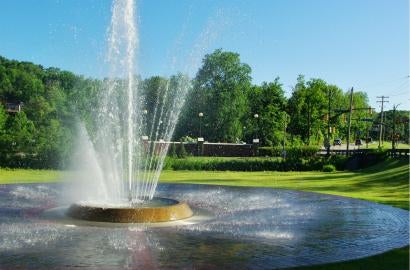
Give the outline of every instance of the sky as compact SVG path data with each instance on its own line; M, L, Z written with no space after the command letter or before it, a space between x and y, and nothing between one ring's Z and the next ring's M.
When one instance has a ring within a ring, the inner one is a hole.
M352 87L357 91L367 91L370 105L380 112L377 96L388 96L387 110L400 103L398 109L410 110L409 69L409 1L405 0L189 0L137 0L136 19L139 35L139 45L136 72L145 78L154 75L168 76L182 71L194 77L204 56L218 48L239 53L242 61L252 68L253 83L270 82L278 76L288 97L300 73L307 79L320 78L347 91ZM101 78L107 76L108 70L106 60L108 28L111 14L111 0L0 0L0 55L13 59L32 62L48 67L56 67L89 77Z

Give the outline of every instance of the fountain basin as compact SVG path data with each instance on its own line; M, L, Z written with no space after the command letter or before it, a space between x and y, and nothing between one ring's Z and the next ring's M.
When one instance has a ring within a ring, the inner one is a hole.
M98 222L67 218L67 206L59 204L66 193L64 184L22 184L0 185L0 269L146 269L279 269L337 262L370 256L409 245L409 211L367 201L338 196L281 189L160 183L156 191L157 196L169 198L187 203L194 212L192 217L178 221L150 223L120 223ZM77 205L106 206L77 201ZM115 207L124 208L128 203L118 203Z
M73 218L84 220L100 222L123 223L150 223L174 221L184 219L191 217L194 214L188 204L173 199L163 198L153 198L150 202L135 206L119 207L96 206L81 204L72 204L67 211L67 215Z

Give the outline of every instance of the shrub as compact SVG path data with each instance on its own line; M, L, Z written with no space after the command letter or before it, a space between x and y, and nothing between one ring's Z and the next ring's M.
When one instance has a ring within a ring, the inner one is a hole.
M179 159L180 158L185 158L187 157L187 153L183 142L181 140L178 154Z
M348 158L344 155L333 155L327 158L326 157L328 165L329 164L333 164L336 168L336 169L341 171L346 169L346 165Z
M304 167L302 161L294 161L292 162L286 161L281 158L256 158L234 159L226 159L207 157L201 158L169 159L166 165L167 169L180 170L194 170L217 171L301 171Z
M320 149L320 146L314 145L312 146L305 146L291 147L287 147L285 148L286 152L288 158L292 159L309 158L314 157ZM283 154L283 147L260 147L259 150L259 156L272 157L281 157Z
M347 158L343 156L334 156L330 157L315 157L307 159L294 159L272 158L229 158L207 157L192 157L181 159L167 158L165 165L165 169L182 170L193 170L216 171L322 171L325 165L331 165L334 169L331 171L338 170L344 170Z
M180 141L183 142L185 142L196 143L196 139L193 138L189 136L183 136L185 137L181 137Z
M173 158L179 157L177 155L176 147L175 143L172 143L168 153L168 155Z
M323 167L322 171L325 172L332 172L336 171L336 169L334 165L330 164L325 164L327 165L323 165Z
M271 147L259 147L259 156L267 157L271 157L274 156L273 152L273 148Z

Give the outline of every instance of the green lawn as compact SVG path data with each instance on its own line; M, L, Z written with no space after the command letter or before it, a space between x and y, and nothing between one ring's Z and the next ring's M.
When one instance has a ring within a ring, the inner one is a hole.
M400 143L396 144L396 149L410 149L410 145L408 144L398 142ZM385 141L382 145L383 149L392 149L392 142L390 141ZM377 149L378 147L378 141L376 140L371 143L369 143L368 148L371 149ZM365 143L360 147L362 148L366 148L366 144Z
M391 205L405 209L409 209L409 160L390 160L361 171L328 173L320 172L250 172L204 171L166 171L162 172L160 180L162 182L244 186L268 187L300 190L352 197ZM303 269L401 269L409 269L409 248L406 247L375 256L358 260L321 266L308 267ZM8 170L0 169L0 184L46 182L54 182L68 174L56 171L38 170Z
M64 174L60 171L50 170L42 170L20 169L4 169L0 168L0 184L8 184L27 183L54 182L58 181L62 178Z
M313 171L315 172L244 172L210 171L163 171L160 178L161 182L184 183L224 185L266 187L292 189L339 195L363 199L388 204L405 209L409 209L409 170L408 161L404 161L392 160L364 170L352 172L340 172L328 173Z

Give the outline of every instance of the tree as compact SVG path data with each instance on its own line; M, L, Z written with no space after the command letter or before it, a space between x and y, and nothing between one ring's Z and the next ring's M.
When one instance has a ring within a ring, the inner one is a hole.
M288 111L291 118L290 121L289 128L292 134L300 138L307 144L313 143L315 144L319 144L324 141L327 136L328 120L329 123L335 130L344 132L344 129L340 130L340 121L338 116L342 110L346 110L346 96L337 86L327 84L324 80L318 79L310 79L307 83L301 74L297 79L297 83L288 102ZM329 113L329 100L330 102L330 116Z
M394 137L398 142L400 141L406 143L410 143L409 128L409 111L401 110L396 110L396 112L389 110L390 111L385 111L384 116L384 121L383 119L384 126L383 130L384 134L384 139L390 141ZM380 123L381 118L380 120L381 114L379 113L374 117L374 121L372 129L372 134L374 138L378 136L378 123ZM393 135L393 128L395 132Z
M246 111L246 93L251 85L251 68L246 64L240 62L239 54L231 52L226 52L219 49L210 54L206 55L203 61L203 65L199 70L194 80L193 89L187 103L187 107L184 111L186 115L184 120L181 125L186 127L186 133L181 135L199 136L198 131L198 112L204 113L203 122L203 136L206 140L215 141L226 141L233 142L241 138L243 133L242 120Z
M5 125L7 121L7 117L8 118L6 113L2 105L0 105L0 136L4 131L5 133Z
M272 83L263 82L261 86L253 86L247 93L248 104L248 109L243 121L244 130L246 141L251 142L253 137L256 136L259 138L262 145L279 145L283 139L283 117L282 113L286 107L286 100L282 86L279 82L279 78L276 78ZM254 114L258 114L258 119L253 118Z
M11 139L11 146L9 151L15 153L19 153L30 154L34 152L34 147L35 143L34 139L35 129L34 123L30 120L29 120L24 112L20 112L13 117L9 119L9 125L7 129L7 132Z
M297 83L290 99L289 100L289 105L288 109L291 115L290 128L293 133L300 136L305 143L309 145L312 140L316 143L322 139L323 139L322 129L326 112L326 107L327 101L326 97L327 87L326 83L322 80L318 79L312 79L305 83L304 77L300 75L297 80Z

